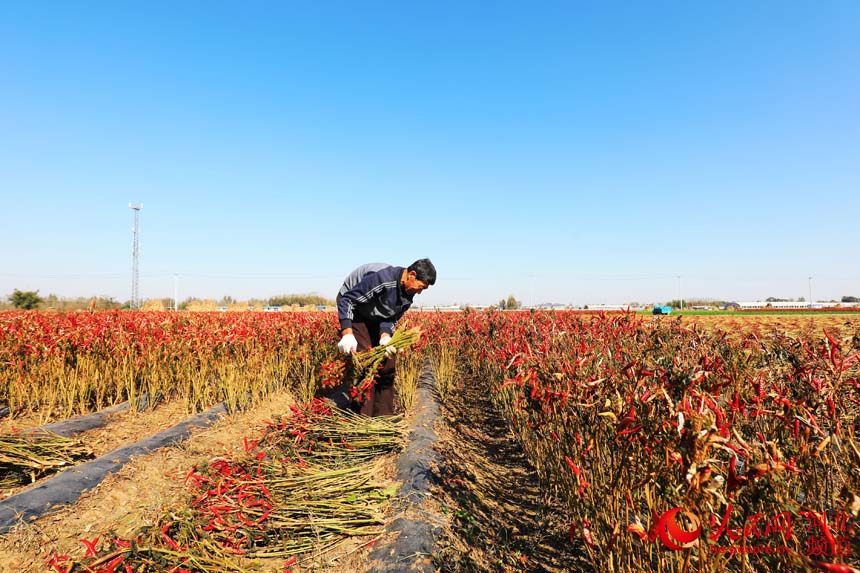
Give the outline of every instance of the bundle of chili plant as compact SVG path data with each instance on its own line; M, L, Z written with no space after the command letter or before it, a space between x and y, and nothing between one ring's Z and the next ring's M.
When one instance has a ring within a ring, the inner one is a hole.
M319 399L304 408L294 407L292 415L288 422L273 425L259 441L268 450L276 449L292 459L308 462L326 463L330 468L351 465L368 460L398 448L402 443L402 426L397 417L376 417L370 418L356 414L348 410L333 411Z
M0 435L0 487L7 488L33 482L43 476L56 471L64 466L73 465L79 460L92 457L92 450L78 440L65 437L49 432L39 432Z
M382 367L387 358L386 350L391 346L399 351L410 347L420 339L422 333L420 327L414 327L407 330L397 330L386 345L380 345L363 352L352 355L353 385L350 391L352 397L360 401L364 400L372 387L378 370Z

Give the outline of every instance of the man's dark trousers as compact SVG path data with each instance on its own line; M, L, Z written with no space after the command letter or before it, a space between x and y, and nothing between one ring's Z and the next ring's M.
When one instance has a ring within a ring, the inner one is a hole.
M384 361L383 367L378 373L377 381L362 404L354 404L353 406L360 414L368 416L393 415L394 411L394 386L396 362L396 356L391 356ZM380 333L379 323L369 322L352 322L353 333L358 343L357 352L362 352L379 345Z

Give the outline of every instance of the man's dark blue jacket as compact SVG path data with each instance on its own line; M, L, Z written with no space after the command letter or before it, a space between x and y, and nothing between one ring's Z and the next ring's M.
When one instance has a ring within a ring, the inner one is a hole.
M380 263L371 263L355 269L344 281L337 298L338 317L341 329L351 328L353 322L375 322L379 324L381 333L392 334L396 323L413 303L413 295L407 294L401 285L401 279L404 267L391 266Z

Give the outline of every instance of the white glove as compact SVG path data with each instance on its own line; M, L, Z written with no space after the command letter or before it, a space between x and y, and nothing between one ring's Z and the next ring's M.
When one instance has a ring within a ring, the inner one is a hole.
M340 352L344 354L356 353L358 344L354 335L350 333L344 335L338 344L338 348Z
M397 352L398 349L396 347L389 345L391 340L391 335L386 333L382 333L380 337L380 345L386 346L385 350L385 354L387 358L394 356Z

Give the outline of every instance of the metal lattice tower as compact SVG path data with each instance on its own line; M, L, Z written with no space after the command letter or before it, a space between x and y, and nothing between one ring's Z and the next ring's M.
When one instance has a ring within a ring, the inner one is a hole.
M139 308L139 212L143 207L143 203L130 203L128 207L134 211L133 248L132 288L131 307L136 309Z

